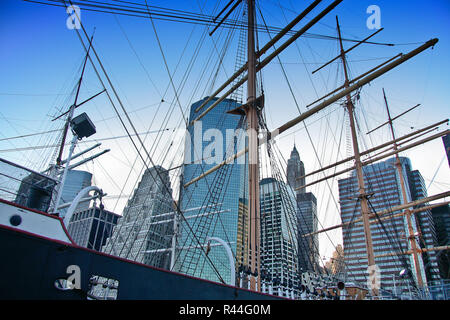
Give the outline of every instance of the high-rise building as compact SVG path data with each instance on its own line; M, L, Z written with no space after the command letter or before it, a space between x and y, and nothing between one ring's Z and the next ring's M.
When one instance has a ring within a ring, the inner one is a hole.
M336 275L340 278L343 279L345 278L344 272L345 273L344 252L343 248L341 244L338 244L329 261L326 262L325 266L331 274Z
M174 230L172 193L168 171L160 166L156 166L145 170L140 182L125 207L121 218L115 228L112 235L108 240L102 251L117 256L161 268L169 269L170 263L170 251L165 249L170 249Z
M435 225L438 244L438 246L446 246L450 245L450 207L448 204L437 207L431 209L432 215L433 220ZM437 253L438 257L438 261L441 279L450 279L450 253L446 250L442 250Z
M297 218L298 224L298 243L299 249L298 254L299 268L300 272L312 271L313 272L319 272L318 268L319 250L318 234L304 238L303 235L314 232L318 230L317 208L317 201L315 195L310 192L306 192L305 188L295 190L299 187L305 185L305 168L295 145L288 160L286 172L288 185L295 191L296 195Z
M261 271L269 275L274 285L274 294L280 291L284 296L287 290L291 290L298 287L298 277L299 273L298 264L298 256L297 227L295 213L296 200L294 194L291 189L287 188L288 192L288 199L282 199L282 187L283 181L278 181L273 178L266 178L261 180L260 185L261 230ZM290 205L283 203L283 201L291 201ZM289 207L291 207L293 212L289 212Z
M419 236L418 238L420 247L424 248L437 246L438 241L435 223L434 223L431 210L425 210L414 215L417 221ZM407 164L407 174L411 196L411 200L414 201L428 196L423 177L418 170L411 170L411 166ZM433 251L428 251L421 254L423 260L426 277L428 282L435 281L440 279L437 257L439 252ZM423 204L415 207L416 208L424 207L426 205Z
M215 241L211 241L206 258L205 253L208 237L214 237L222 239L231 249L234 258L236 258L236 248L239 242L240 257L245 261L247 257L242 252L242 240L245 236L241 233L245 232L245 223L238 227L238 219L246 216L247 206L246 194L243 188L246 182L245 158L241 157L192 184L185 186L191 181L232 155L245 148L245 129L241 128L243 124L243 117L226 112L235 109L240 105L235 100L225 99L198 121L192 122L196 118L217 99L212 99L202 110L195 111L207 98L194 103L191 107L189 119L190 124L187 129L187 134L180 197L180 207L184 214L185 220L180 221L179 226L178 249L175 262L175 271L214 281L222 281L232 284L230 268L238 266L242 261L237 261L235 265L231 266L225 249Z
M302 235L318 231L317 206L317 200L313 193L309 192L299 193L296 196L297 210L298 230L299 234L298 241L299 250L298 254L299 266L300 272L311 271L319 272L319 243L317 234L307 237L303 237Z
M101 251L102 246L105 245L107 239L111 236L113 228L117 223L120 215L114 213L100 208L96 206L94 206L86 210L75 212L72 216L68 225L67 229L70 235L76 244L80 246L99 251Z
M381 277L381 289L392 291L397 290L407 290L416 286L417 282L417 277L412 255L398 254L410 250L409 232L405 215L400 215L401 211L397 211L371 221L370 227L376 264L379 268ZM364 230L361 222L352 222L361 217L361 211L356 173L354 170L349 177L338 181L342 223L350 223L343 227L344 252L346 269L349 280L363 286L367 285L368 267ZM398 172L395 166L395 159L390 159L363 168L363 174L367 193L371 195L369 199L369 204L372 213L377 213L403 203L403 199ZM410 159L400 157L408 202L426 196L426 190L419 172L411 169ZM414 235L420 235L419 247L434 247L434 226L429 211L425 211L411 216ZM419 254L420 273L425 283L439 278L435 253L430 251L427 260ZM407 278L400 278L401 270L406 270Z
M10 170L4 172L13 171L19 177L24 176L18 187L14 188L18 181L8 181L8 179L4 179L5 181L0 181L3 186L7 185L9 189L14 190L17 188L17 190L14 202L20 205L45 212L49 209L54 189L57 184L57 182L52 178L42 174L34 172L29 173L29 172L19 167L16 167L4 162L0 162L1 169L6 168ZM5 194L6 199L10 198L15 193L10 191ZM5 188L1 191L7 190Z
M294 190L301 186L305 186L305 178L303 177L305 174L305 170L303 162L300 160L300 156L297 150L295 144L293 149L288 160L287 167L287 182L290 187ZM305 189L303 188L296 191L296 193L305 193Z
M68 170L64 184L60 202L59 205L70 202L75 199L78 193L83 189L91 185L92 175L90 172L78 170ZM90 201L84 201L86 202L81 202L76 206L75 212L89 209ZM68 209L68 208L62 208L64 209L55 210L64 216Z

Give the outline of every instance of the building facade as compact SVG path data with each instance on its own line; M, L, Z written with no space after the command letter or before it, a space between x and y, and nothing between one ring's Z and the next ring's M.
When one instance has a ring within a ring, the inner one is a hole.
M438 244L438 246L446 246L450 245L450 207L449 204L437 207L431 209L432 217L435 225ZM450 279L450 254L448 250L445 250L437 252L440 275L442 279Z
M66 180L65 180L61 197L60 205L71 202L77 195L81 190L87 187L91 186L92 176L90 172L78 170L68 170L67 173ZM90 207L90 201L84 201L86 202L81 202L76 206L75 212L86 210ZM65 215L68 209L69 208L65 208L57 210L61 215Z
M295 144L294 147L290 154L290 158L288 159L286 175L287 175L287 182L290 187L297 193L306 193L304 188L297 190L296 189L301 186L305 186L305 178L303 177L305 174L305 168L303 163L300 158L300 156L297 150Z
M246 217L247 208L246 203L246 193L244 186L246 182L245 157L241 157L192 184L185 186L191 181L238 151L245 148L245 128L243 128L243 117L226 113L240 106L235 100L225 99L209 112L201 120L193 122L204 110L218 99L212 99L202 110L195 111L207 98L194 103L191 107L189 119L190 124L187 129L184 164L181 182L180 201L180 206L186 220L180 221L177 246L178 250L175 261L175 270L182 273L213 281L223 281L228 284L232 283L230 268L237 268L242 261L236 261L235 265L231 266L225 249L216 242L207 240L210 236L222 239L230 248L233 254L233 258L236 259L237 242L240 242L240 259L246 260L246 256L242 252L242 241L245 230L245 221L238 227L239 217ZM209 241L208 256L205 255L206 245Z
M279 184L284 184L284 182L275 180L274 178L266 178L261 180L260 185L261 230L261 273L264 272L269 275L272 280L273 288L273 292L276 294L280 293L284 296L290 296L288 292L292 292L298 287L299 275L298 253L299 249L297 239L298 233L295 212L296 201L294 193L287 187L288 195L287 199L283 199L283 194L280 189L284 187ZM291 201L289 205L282 201Z
M313 272L319 272L319 243L317 234L309 237L303 237L304 234L318 231L317 204L317 200L314 194L310 192L306 192L305 188L295 190L299 187L305 185L305 168L295 145L288 160L286 172L288 185L293 189L296 195L297 214L298 226L298 245L299 249L298 254L299 268L300 272L304 272L308 271Z
M57 181L45 175L32 172L30 173L25 170L8 164L9 163L0 162L0 168L9 174L5 175L0 183L3 187L1 190L3 199L13 200L17 204L41 211L47 212L50 207L53 191L57 185ZM21 179L18 188L17 185L18 180L8 178L8 175L21 177L25 175L28 174L23 178Z
M344 256L344 252L343 248L341 244L338 244L329 261L326 262L325 267L332 275L336 275L339 279L345 279L345 269Z
M318 234L306 237L302 237L302 235L318 231L317 206L317 200L313 193L309 192L299 193L296 195L298 227L299 237L298 236L299 255L298 259L299 263L300 272L308 271L319 272L320 268L319 259L319 247Z
M101 251L101 249L111 235L113 228L117 223L120 215L114 213L100 208L96 206L89 208L89 209L73 213L67 228L70 235L77 245L98 251Z
M114 230L112 235L108 240L102 251L116 256L161 268L169 269L170 263L170 249L172 245L172 239L174 235L174 213L173 208L172 193L168 171L160 166L155 166L146 170L132 196L124 209L123 214Z
M405 215L401 215L401 211L397 211L372 220L370 227L376 264L379 268L381 289L396 294L417 288L417 278L412 255L398 254L410 250L409 232ZM364 231L362 222L353 222L362 216L356 174L354 170L349 178L338 180L342 224L348 224L343 227L343 235L345 263L348 279L360 285L367 286L368 266ZM395 166L395 158L364 167L363 173L366 190L369 195L369 205L372 213L377 213L403 203L403 199L398 172ZM420 172L411 170L411 164L409 159L401 157L402 170L405 181L408 202L427 196ZM428 210L411 216L414 234L422 234L417 243L419 247L435 247L434 234L434 225ZM419 254L420 273L424 281L431 281L439 278L435 254L431 252L428 256L428 261ZM406 270L407 278L400 276L402 270Z
M426 210L415 214L415 216L418 228L418 241L421 248L428 248L437 246L438 240L436 229L436 226L433 219L431 210ZM423 178L418 170L411 170L410 164L406 164L406 168L412 201L418 200L422 198L428 197L427 192ZM425 273L428 284L429 283L440 280L440 277L438 263L438 257L439 251L428 251L421 254L423 260ZM413 207L415 208L425 207L425 203L421 205Z

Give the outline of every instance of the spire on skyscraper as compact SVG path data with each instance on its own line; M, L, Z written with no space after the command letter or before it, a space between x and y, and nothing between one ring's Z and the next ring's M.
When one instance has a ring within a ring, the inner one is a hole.
M305 175L304 163L300 160L300 156L295 144L294 142L294 146L289 159L288 158L287 171L287 182L294 190L299 187L305 184L305 178L297 179ZM303 193L305 192L304 188L296 191L296 193Z

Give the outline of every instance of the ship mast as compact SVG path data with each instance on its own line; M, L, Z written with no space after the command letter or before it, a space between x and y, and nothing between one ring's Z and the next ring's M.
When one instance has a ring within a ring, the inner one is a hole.
M260 274L260 234L259 236L260 224L259 181L259 165L258 142L258 112L256 102L256 65L255 42L255 13L254 0L247 0L248 4L248 70L247 93L247 108L245 109L247 118L247 131L249 139L248 146L249 147L248 160L249 167L248 174L249 198L249 227L248 231L249 251L250 259L249 263L250 271L250 289L260 291L260 277L257 276Z
M259 166L258 147L269 141L332 104L346 96L352 130L353 144L355 157L344 161L354 160L358 175L359 195L362 205L367 252L368 252L369 272L376 270L369 220L371 216L369 208L368 196L365 189L362 172L362 167L369 162L362 163L358 145L353 114L354 106L351 99L351 93L436 44L438 39L431 39L419 47L405 54L400 54L379 65L360 76L350 81L348 77L345 55L352 49L365 42L381 30L358 42L359 43L344 52L338 22L339 35L341 54L337 56L343 61L346 81L344 85L314 102L323 101L277 128L267 133L266 139L258 140L258 113L263 107L264 101L263 96L256 98L256 73L262 69L273 59L339 4L343 0L336 0L287 40L271 54L259 62L255 61L321 1L316 0L285 28L259 51L255 52L255 0L247 0L248 6L248 62L244 65L194 111L199 112L210 101L226 88L231 82L247 69L248 73L193 120L191 124L197 122L247 80L247 100L245 104L226 112L232 114L245 115L247 120L248 147L238 152L184 184L184 188L216 171L237 158L248 153L248 185L249 189L248 216L247 240L245 247L248 251L248 261L247 265L249 270L249 288L256 291L260 290L258 275L260 274L259 257L260 243L259 172ZM373 294L378 296L378 290L374 289Z
M355 168L357 177L359 193L359 199L361 203L361 210L363 222L366 246L369 273L375 267L375 261L369 217L370 211L368 201L368 194L366 193L365 184L363 178L362 164L355 126L354 113L354 107L350 93L346 94L346 105L349 116L352 141L355 163ZM349 85L349 81L347 68L345 51L344 51L338 18L336 15L336 19L340 48L340 57L342 61L345 78L344 88L348 89ZM376 287L371 290L375 296L378 296L378 290Z
M412 214L410 209L407 208L404 213L406 217L409 235L410 246L411 246L414 264L416 273L417 281L419 288L422 289L423 287L423 282L418 252L417 244L415 238L411 217ZM401 162L397 152L395 155L395 165L398 172L402 194L404 204L408 203L405 182ZM394 140L395 140L395 135L393 125L393 121L391 117L387 100L384 88L383 89L383 94L388 117L388 121L391 133ZM398 150L397 142L394 142L393 147L394 151Z

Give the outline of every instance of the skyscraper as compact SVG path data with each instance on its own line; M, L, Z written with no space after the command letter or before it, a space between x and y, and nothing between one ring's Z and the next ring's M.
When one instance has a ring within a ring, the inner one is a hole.
M261 230L261 271L269 274L274 284L274 293L278 293L278 288L286 297L286 290L291 290L298 287L298 255L297 228L295 212L289 212L289 206L295 210L296 202L295 196L291 189L287 188L288 192L288 199L282 199L282 193L280 184L284 184L284 181L278 181L273 178L266 178L261 180L260 185ZM283 203L283 201L290 201L291 205Z
M60 205L71 202L77 195L81 190L91 185L92 175L90 172L78 170L68 170L61 197ZM86 202L81 202L76 206L75 212L85 210L89 208L90 201L84 201ZM55 210L64 216L66 211L67 213L68 208L64 208L63 209Z
M343 248L341 244L338 244L329 261L326 262L325 266L329 271L331 274L341 276L345 271L344 257L344 253Z
M117 256L154 266L156 267L168 269L170 264L170 251L165 249L170 249L173 235L173 206L169 174L167 170L160 166L155 166L146 170L132 196L128 201L121 218L115 228L112 235L108 240L102 251Z
M94 206L88 209L76 212L72 215L71 219L67 227L69 234L77 245L96 250L101 251L102 246L106 243L107 239L112 235L113 228L117 223L120 216L112 212L100 208L96 206Z
M450 206L447 204L431 209L432 215L433 220L436 228L436 233L438 242L437 246L446 246L450 245ZM440 273L442 279L450 279L450 253L447 250L438 252L438 261Z
M381 288L392 292L394 288L407 291L408 286L414 287L417 282L412 255L398 254L411 249L408 237L410 236L405 215L399 215L402 211L398 211L372 220L370 226L376 265L380 268L381 278ZM347 273L350 281L354 281L363 286L367 285L367 253L362 222L354 223L361 215L356 174L354 170L350 177L338 181L342 223L347 224L343 228L344 251ZM403 203L403 198L397 170L394 165L396 159L390 159L385 161L364 167L363 172L367 193L371 195L369 201L372 213L377 213ZM426 191L419 171L411 171L411 164L409 159L401 157L400 159L405 180L408 202L426 196ZM433 233L433 225L428 211L412 215L413 233L421 235L419 245L429 247L434 246ZM419 254L419 261L422 279L428 281L436 279L438 275L435 253L430 252L428 265L424 261ZM399 276L402 270L406 270L410 278L403 279ZM418 233L421 228L423 233Z
M419 236L418 238L420 247L424 248L437 246L438 240L436 229L431 210L426 210L416 214L415 216L417 221ZM428 196L423 177L418 170L411 170L411 165L407 163L406 167L411 197L412 201L427 197ZM434 281L440 279L438 263L437 259L439 252L433 251L429 251L421 253L423 261L426 277L428 282ZM423 207L426 205L421 205L414 207L417 208Z
M56 180L42 174L34 172L29 173L29 172L21 168L12 166L7 163L2 161L0 164L0 169L8 168L9 170L14 170L9 168L14 168L18 177L24 177L20 180L20 184L16 187L13 186L18 184L18 180L10 181L4 177L0 182L3 186L7 186L12 190L17 189L15 199L11 199L17 204L45 212L49 209L54 189L57 184ZM9 200L14 193L10 191L5 193L6 188L1 190L5 194L1 194L4 198Z
M301 176L305 176L305 168L295 145L288 160L286 172L288 185L295 191L296 197L298 228L298 245L299 249L298 254L299 268L300 272L310 271L314 271L318 272L318 264L319 254L318 249L319 245L317 233L310 237L303 237L302 235L317 231L318 230L317 207L317 201L315 195L310 192L306 192L305 188L294 190L297 188L305 185L305 178Z
M317 200L313 193L309 192L299 193L296 196L297 209L298 229L299 235L298 240L299 244L299 258L298 256L300 272L311 271L319 272L319 243L317 234L306 237L301 236L305 234L318 231L317 206Z
M288 160L287 167L287 182L290 187L294 190L299 187L305 185L305 178L300 178L305 175L305 170L303 162L300 160L300 156L297 150L295 145ZM297 189L296 193L305 193L305 188L298 190Z
M214 281L223 281L231 284L230 271L230 263L225 249L214 240L207 248L208 237L214 237L222 239L230 248L235 260L238 237L238 216L245 216L247 210L244 187L246 181L245 158L242 157L190 185L186 185L193 179L199 176L222 161L245 147L245 129L241 128L243 124L243 117L226 113L240 106L235 100L225 99L198 121L192 122L196 118L217 99L213 99L201 110L196 111L206 98L193 104L190 111L185 150L185 158L181 182L180 207L186 219L179 222L179 233L175 266L175 271ZM239 232L246 232L242 224ZM242 246L243 235L241 235L239 245ZM245 260L245 256L241 254L241 258ZM208 256L204 255L208 249Z

